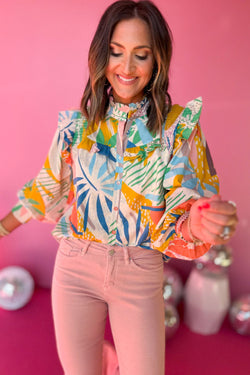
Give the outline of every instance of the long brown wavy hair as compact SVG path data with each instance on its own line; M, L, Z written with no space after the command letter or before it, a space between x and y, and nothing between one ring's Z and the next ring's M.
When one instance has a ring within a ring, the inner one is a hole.
M166 21L156 6L150 1L142 1L136 2L132 0L119 0L110 5L106 10L102 16L91 44L88 57L89 77L81 101L80 107L83 114L87 117L89 125L101 120L105 117L109 101L109 93L110 85L105 75L106 68L109 62L110 48L110 42L115 27L120 21L135 18L143 19L147 24L151 33L152 43L152 50L155 62L151 79L149 84L143 89L150 102L148 113L148 122L147 126L150 131L154 132L160 129L165 118L171 107L171 97L168 92L169 82L169 69L172 53L172 33Z

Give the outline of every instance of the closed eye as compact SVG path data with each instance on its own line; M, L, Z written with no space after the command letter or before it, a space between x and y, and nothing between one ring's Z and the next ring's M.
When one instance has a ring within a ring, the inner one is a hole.
M116 57L118 57L122 55L122 53L116 53L111 50L110 55Z
M146 60L148 56L148 55L143 56L137 55L136 54L136 58L138 58L140 60Z

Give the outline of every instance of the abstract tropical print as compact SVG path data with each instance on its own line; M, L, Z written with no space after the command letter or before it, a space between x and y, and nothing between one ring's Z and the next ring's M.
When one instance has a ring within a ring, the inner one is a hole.
M149 104L145 97L140 103L126 105L114 103L112 96L105 119L89 127L85 117L78 111L60 111L57 129L45 162L37 177L27 183L18 193L19 200L12 211L19 221L26 222L33 217L41 221L54 222L56 226L52 233L58 240L63 237L80 238L112 245L137 246L162 252L165 261L170 258L193 259L200 256L209 249L210 245L191 246L175 233L175 224L179 217L190 208L194 200L204 196L208 197L218 193L219 187L218 178L216 174L206 141L199 124L202 102L201 97L191 101L184 107L173 105L161 130L154 134L147 129L147 111Z

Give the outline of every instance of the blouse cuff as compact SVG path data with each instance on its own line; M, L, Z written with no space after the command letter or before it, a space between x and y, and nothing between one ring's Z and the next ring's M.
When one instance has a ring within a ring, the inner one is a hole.
M11 210L14 216L19 222L23 224L28 222L32 217L31 213L22 205L21 200L19 200Z

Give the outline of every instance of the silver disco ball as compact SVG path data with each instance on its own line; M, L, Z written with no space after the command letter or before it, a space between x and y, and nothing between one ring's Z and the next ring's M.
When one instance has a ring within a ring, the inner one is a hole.
M33 294L34 290L34 281L32 277L28 271L21 267L15 266L11 266L5 268L0 271L0 307L6 310L15 310L20 308L27 304L31 298Z

